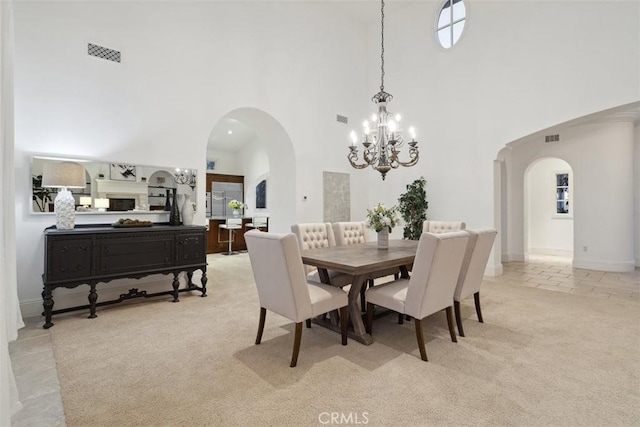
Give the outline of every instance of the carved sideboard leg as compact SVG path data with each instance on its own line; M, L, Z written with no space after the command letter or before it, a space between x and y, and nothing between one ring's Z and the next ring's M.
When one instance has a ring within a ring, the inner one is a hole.
M188 271L187 274L187 287L189 288L193 287L193 283L192 279L193 275L193 271Z
M175 272L173 273L174 277L172 284L174 292L174 297L173 302L179 302L179 279L178 281L179 272Z
M201 276L202 293L201 297L205 297L207 296L206 291L206 285L208 280L206 274L206 270L203 270L202 277Z
M43 326L43 328L47 329L54 325L51 321L52 314L52 310L54 303L51 290L48 286L44 286L44 289L42 293L43 301L43 305L45 317L45 323Z
M91 282L90 286L90 290L88 298L90 306L90 313L89 318L95 318L97 317L96 312L96 304L98 296L96 290L96 284Z

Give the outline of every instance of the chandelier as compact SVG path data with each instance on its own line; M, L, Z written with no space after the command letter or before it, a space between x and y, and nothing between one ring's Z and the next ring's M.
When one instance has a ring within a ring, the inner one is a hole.
M174 175L174 179L177 184L182 184L189 185L193 191L196 185L196 180L197 170L193 169L182 169L176 168Z
M384 0L381 0L381 80L380 91L372 97L372 101L377 104L378 110L372 117L372 124L364 120L361 142L364 147L363 158L364 163L359 163L358 154L358 137L355 131L351 131L351 144L348 159L353 168L363 169L369 166L381 173L383 181L389 170L403 166L408 167L417 164L419 157L414 127L409 127L409 133L412 140L407 142L409 149L409 160L405 162L399 160L400 149L405 143L399 123L401 119L399 114L394 117L392 113L387 110L387 104L392 100L393 96L384 90Z

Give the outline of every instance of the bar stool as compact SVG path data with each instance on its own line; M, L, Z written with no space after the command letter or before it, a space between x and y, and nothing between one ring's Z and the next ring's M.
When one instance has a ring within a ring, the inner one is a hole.
M233 252L232 250L233 234L234 230L238 230L242 228L242 218L227 218L224 224L219 224L218 235L218 243L228 242L228 252L223 252L222 255L234 255L239 253L237 252ZM227 229L229 234L228 236L228 240L224 241L220 240L220 229Z
M251 222L245 224L246 229L247 228L251 228L260 230L262 228L266 228L267 226L267 218L265 217L253 217Z

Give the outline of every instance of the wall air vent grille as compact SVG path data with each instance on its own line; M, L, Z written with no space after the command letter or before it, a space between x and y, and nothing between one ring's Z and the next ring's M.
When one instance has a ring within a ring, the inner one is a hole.
M545 143L558 142L559 142L559 134L554 134L556 135L549 135L545 136Z
M115 62L120 63L121 61L121 52L111 49L90 43L88 43L88 55L93 56Z
M337 122L344 123L344 124L348 124L348 118L346 116L338 115L337 116Z

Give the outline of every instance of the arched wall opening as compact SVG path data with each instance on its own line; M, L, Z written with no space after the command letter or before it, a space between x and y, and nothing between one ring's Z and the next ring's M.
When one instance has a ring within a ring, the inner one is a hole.
M503 262L524 261L531 245L529 237L525 189L528 168L540 159L549 158L562 159L570 165L572 179L577 185L570 189L570 204L575 210L573 218L573 267L605 271L633 271L636 264L635 248L640 246L634 239L638 213L633 204L634 194L638 186L634 179L634 171L637 163L634 159L634 141L638 140L637 126L638 104L634 103L583 117L540 131L509 143L498 153L494 166L494 222L499 231L499 252L494 255ZM546 139L550 134L555 137L550 141Z
M524 237L525 260L529 260L528 255L547 255L567 257L573 258L573 243L574 239L573 224L574 214L579 215L574 211L573 198L574 177L572 169L569 163L562 159L553 157L547 157L535 160L528 165L524 173L524 208Z
M221 122L232 120L239 122L250 130L242 148L236 151L220 154L225 159L217 159L216 173L240 174L245 176L244 195L248 207L244 215L268 215L270 232L289 232L291 224L295 222L296 167L293 143L284 128L273 116L257 108L244 107L227 112L212 128L212 135ZM266 207L256 208L256 187L263 179L266 183ZM219 147L212 146L211 137L207 147L207 161L210 153L214 150L219 153Z

